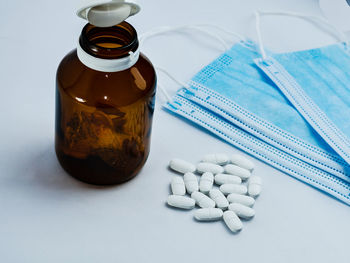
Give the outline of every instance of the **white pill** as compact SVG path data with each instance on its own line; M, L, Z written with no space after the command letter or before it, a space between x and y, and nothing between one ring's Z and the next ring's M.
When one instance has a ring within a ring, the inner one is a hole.
M242 183L242 179L239 177L234 175L228 174L218 174L216 175L215 176L215 183L219 185L226 184L240 184Z
M241 155L237 154L235 154L231 156L231 163L236 165L242 168L244 168L251 171L254 170L255 165L254 164L254 163L245 157Z
M255 213L254 209L251 208L238 203L233 203L228 206L228 208L229 210L234 212L241 218L248 219L254 217Z
M255 201L255 199L249 196L240 194L232 193L227 196L227 200L231 203L239 203L246 206L251 207L254 205Z
M232 211L225 211L223 214L223 218L225 223L229 229L233 232L236 232L242 229L243 225L241 221L237 215Z
M171 189L173 194L176 195L185 195L186 193L185 184L183 178L178 176L174 176L171 181Z
M242 194L246 194L247 192L247 187L245 185L233 184L224 184L220 186L220 190L223 194L227 195L233 193Z
M261 177L257 176L252 176L249 181L248 186L248 194L253 197L257 197L261 192L262 188L262 181Z
M190 172L186 173L185 173L184 177L184 181L186 189L189 194L193 194L192 193L199 190L198 181L196 175Z
M212 189L214 181L214 175L212 173L208 172L204 173L203 173L200 179L199 188L199 189L201 192L206 194Z
M195 165L186 161L179 159L175 159L177 158L170 160L169 167L172 169L180 173L194 172L196 169Z
M214 208L215 206L215 202L207 196L206 195L202 193L197 191L198 192L194 192L191 194L191 198L195 200L197 205L201 207L202 208Z
M217 207L222 209L226 209L228 207L229 203L226 198L223 194L222 192L221 192L217 189L211 189L209 193L210 198L215 201Z
M168 205L171 206L178 208L185 209L193 209L195 205L195 200L194 200L191 198L185 196L175 195L169 195L167 201Z
M216 220L221 219L223 215L223 211L221 209L217 208L200 208L202 209L197 209L194 214L195 219L196 219L199 221L212 221Z
M224 168L216 164L211 163L207 163L203 162L197 164L197 171L200 173L210 172L214 174L223 173L224 169Z
M242 168L236 165L230 164L229 164L225 166L225 171L226 173L238 176L243 180L245 180L249 178L251 174L249 170Z
M227 164L229 160L229 157L225 154L208 154L204 156L201 161L203 162L212 163L216 164L221 165Z

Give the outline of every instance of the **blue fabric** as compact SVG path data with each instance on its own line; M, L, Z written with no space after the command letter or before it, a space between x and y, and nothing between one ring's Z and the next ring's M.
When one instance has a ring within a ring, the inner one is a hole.
M297 52L272 55L303 88L303 89L332 121L338 127L348 136L350 136L350 57L348 53L344 51L343 45L333 45L320 48Z
M350 205L350 167L324 139L316 131L279 88L272 79L253 62L260 56L254 43L250 41L240 43L235 45L197 73L189 83L188 87L179 90L171 103L165 105L168 110L193 122L239 148L298 179L331 195ZM268 53L282 63L288 64L287 70L298 75L303 73L291 64L287 55L279 55ZM345 81L346 77L342 75L333 81ZM344 95L349 90L343 89L337 91ZM342 117L338 117L339 122L344 121ZM312 51L311 54L315 55L319 51ZM332 63L321 61L328 66ZM326 102L332 106L334 102ZM350 101L344 100L342 105ZM310 88L310 93L315 92Z
M282 54L272 54L264 59L255 59L256 64L270 78L289 101L303 117L334 151L338 153L346 162L350 164L350 124L348 120L350 116L350 57L347 48L344 44L337 44L321 48L297 52Z
M224 97L231 99L244 108L288 132L306 141L331 153L335 153L295 109L274 84L255 64L253 60L261 56L255 50L254 44L250 50L243 45L237 44L229 50L200 71L200 72L193 77L193 81L202 85L216 92Z
M177 94L170 103L166 104L166 108L171 112L190 121L199 127L208 131L236 147L286 173L291 176L340 200L349 205L350 205L350 184L338 178L337 177L300 160L280 150L257 138L244 130L237 127L231 123L203 107Z

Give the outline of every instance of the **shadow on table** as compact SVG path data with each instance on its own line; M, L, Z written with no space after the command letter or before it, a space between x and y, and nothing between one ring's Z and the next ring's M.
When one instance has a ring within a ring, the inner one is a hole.
M55 154L54 145L50 145L40 151L39 151L37 155L32 156L26 160L24 165L16 178L16 184L24 183L33 187L44 188L48 190L61 191L69 192L70 191L94 191L99 190L114 189L119 186L96 186L87 184L79 181L67 174L60 165L57 159Z

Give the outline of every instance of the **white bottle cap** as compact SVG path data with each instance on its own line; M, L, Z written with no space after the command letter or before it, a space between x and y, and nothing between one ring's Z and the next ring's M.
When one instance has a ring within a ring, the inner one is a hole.
M98 27L110 27L118 24L124 21L130 16L134 15L140 11L140 6L135 3L131 1L125 2L125 0L84 0L79 6L77 13L78 16L86 20L91 24Z

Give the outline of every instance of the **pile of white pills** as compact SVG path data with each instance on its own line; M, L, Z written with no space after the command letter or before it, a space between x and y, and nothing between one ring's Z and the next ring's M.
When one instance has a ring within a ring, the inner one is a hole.
M213 221L223 219L228 228L233 232L237 232L241 230L243 225L240 219L251 219L256 215L253 207L255 203L255 198L259 196L262 188L262 181L259 176L251 175L254 169L254 164L249 160L243 156L236 154L230 157L225 154L208 154L202 158L201 162L196 165L180 159L172 159L169 164L170 169L184 175L182 176L174 176L171 181L171 187L172 195L168 196L167 205L182 209L192 209L197 205L201 209L197 209L194 214L195 219L199 221ZM195 172L200 174L199 182ZM214 184L218 185L215 188Z

